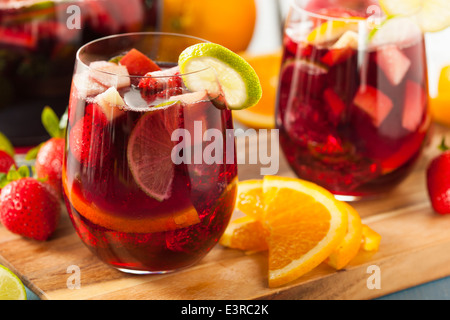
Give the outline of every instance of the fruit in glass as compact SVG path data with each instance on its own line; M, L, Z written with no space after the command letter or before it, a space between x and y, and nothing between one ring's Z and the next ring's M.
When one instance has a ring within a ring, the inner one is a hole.
M231 114L221 93L210 93L205 90L191 91L183 84L191 78L209 70L203 70L182 75L177 64L180 53L187 48L204 41L193 37L160 33L133 33L104 38L87 44L78 51L69 107L65 158L63 166L63 188L70 217L77 233L87 247L105 263L122 271L132 273L164 273L189 266L198 261L212 249L226 228L234 207L237 173L233 140L232 149L226 146L226 136L233 127ZM209 129L222 136L223 161L197 161L198 151L204 155L210 142L202 138ZM177 155L187 161L176 162ZM178 135L179 129L186 135Z
M357 0L333 2L334 6L327 0L319 1L296 0L292 6L285 26L283 59L280 76L276 120L280 133L280 144L289 164L299 177L318 183L334 193L338 198L349 200L377 196L392 189L406 177L419 157L425 143L429 127L427 67L424 40L420 27L407 17L380 18L381 24L372 27L373 17L366 8L378 2Z

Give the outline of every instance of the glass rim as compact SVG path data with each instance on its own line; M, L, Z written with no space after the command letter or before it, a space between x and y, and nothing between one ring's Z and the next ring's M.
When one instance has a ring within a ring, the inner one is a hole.
M91 67L81 60L80 56L81 52L90 45L107 40L121 37L140 36L170 36L180 38L186 38L195 40L199 40L199 43L209 43L211 42L201 38L183 34L176 33L160 32L147 31L145 32L135 32L116 34L103 37L93 40L85 44L78 49L76 53L76 63L82 64L87 70L91 70L95 72L101 73L118 77L135 78L157 78L162 79L174 77L178 77L187 76L201 72L211 69L211 67L206 67L202 69L186 73L181 73L177 75L148 76L130 75L125 75L96 69Z
M351 17L346 18L329 16L325 14L316 13L303 8L303 6L299 4L299 0L291 0L290 8L292 8L309 16L320 19L325 20L329 20L346 22L357 23L365 23L368 19L368 17L357 17L360 19L356 19Z
M20 8L29 6L43 2L63 3L67 0L46 0L48 1L42 0L23 0L21 1L9 1L5 3L1 2L0 3L0 10L5 9L20 9ZM75 0L72 2L80 2L80 0Z

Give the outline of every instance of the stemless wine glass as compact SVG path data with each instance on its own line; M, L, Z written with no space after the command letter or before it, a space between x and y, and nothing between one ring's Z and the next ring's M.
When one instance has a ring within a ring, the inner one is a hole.
M177 64L179 55L185 48L204 41L193 37L161 33L134 33L103 38L89 43L78 51L70 99L65 157L63 167L63 183L66 202L71 220L79 236L86 246L104 262L124 272L141 274L170 272L191 265L204 257L217 242L227 225L234 207L237 177L234 143L230 144L228 130L233 128L231 114L225 107L222 94L212 94L205 91L189 92L182 81L209 71L209 79L215 81L209 68L181 76ZM144 74L142 58L137 52L147 55L163 70ZM211 152L210 132L214 135L216 152Z
M420 155L429 130L427 67L423 33L411 17L394 17L386 19L374 0L328 1L293 0L285 25L283 61L280 78L276 120L280 133L280 144L289 164L298 176L324 186L342 200L352 200L378 196L390 190L405 178Z

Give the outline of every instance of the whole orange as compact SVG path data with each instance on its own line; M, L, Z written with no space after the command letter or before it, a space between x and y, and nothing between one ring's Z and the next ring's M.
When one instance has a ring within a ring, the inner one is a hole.
M202 38L206 40L220 44L235 52L244 51L248 46L252 38L256 21L256 7L255 0L163 0L163 11L161 23L161 28L163 32L181 33Z

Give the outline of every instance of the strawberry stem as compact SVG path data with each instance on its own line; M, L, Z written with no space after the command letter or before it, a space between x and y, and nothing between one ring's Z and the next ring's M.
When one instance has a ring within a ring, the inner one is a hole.
M450 148L446 145L445 141L445 137L443 137L443 138L440 145L439 144L439 149L444 152L450 150Z

